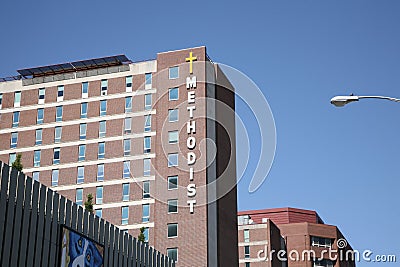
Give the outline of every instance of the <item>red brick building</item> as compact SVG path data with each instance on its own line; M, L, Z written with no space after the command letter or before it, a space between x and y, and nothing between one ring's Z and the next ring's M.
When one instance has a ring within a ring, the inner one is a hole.
M239 266L248 267L259 267L263 266L278 267L282 266L295 267L317 267L321 266L332 267L351 267L355 266L355 262L353 258L352 249L340 231L336 226L325 224L315 211L290 208L277 208L260 210L244 211L238 213Z
M95 213L137 237L140 228L144 227L144 234L150 245L177 260L177 266L237 266L237 218L234 98L233 88L219 67L210 60L204 47L159 53L156 59L134 63L122 55L19 70L19 76L0 80L0 160L11 164L20 153L25 173L63 195L82 205L89 194L93 194Z

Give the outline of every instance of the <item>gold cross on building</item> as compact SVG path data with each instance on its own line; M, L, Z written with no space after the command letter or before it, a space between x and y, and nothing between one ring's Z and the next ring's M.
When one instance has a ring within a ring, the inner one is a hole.
M186 57L186 62L190 62L190 74L194 73L193 72L193 61L196 61L197 59L197 57L193 57L193 52L190 52L190 55L187 59Z

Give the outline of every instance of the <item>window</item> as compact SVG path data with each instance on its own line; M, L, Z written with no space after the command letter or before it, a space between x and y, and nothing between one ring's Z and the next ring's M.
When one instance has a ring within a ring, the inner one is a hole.
M144 136L144 153L150 153L151 151L151 138L150 136L146 136L145 138Z
M32 179L36 181L39 181L39 176L40 172L36 171L37 172L33 172L32 175Z
M173 154L168 154L168 167L178 166L178 153L171 153Z
M250 262L246 262L245 265L245 267L250 267Z
M100 103L100 116L104 116L106 115L107 105L107 101L105 100L101 100Z
M101 80L101 95L105 95L107 94L108 84L108 80Z
M11 134L11 137L10 148L15 148L17 147L18 137L18 132L15 132Z
M44 104L45 100L45 88L40 88L38 91L38 104Z
M60 143L61 141L62 131L62 127L60 126L56 127L55 128L55 141L53 142L57 143Z
M83 189L79 188L81 189L76 189L76 204L78 205L82 205L83 203Z
M179 118L178 109L170 109L169 112L169 122L174 122L178 121Z
M21 97L21 92L19 91L17 92L15 92L14 95L14 107L20 107Z
M311 242L312 246L328 248L331 248L332 246L332 239L328 238L313 236L311 236Z
M20 112L18 111L14 112L13 111L13 116L12 127L17 127L19 126L19 122Z
M132 76L127 76L126 79L126 92L132 92Z
M129 113L132 112L132 97L126 97L125 100L125 113Z
M167 248L167 256L172 259L176 262L178 261L178 248Z
M129 183L126 183L122 185L122 201L129 201L129 197L130 185Z
M35 145L41 145L42 143L42 129L37 129L35 135Z
M144 163L143 174L145 176L150 176L151 168L151 159L144 159Z
M151 198L150 197L150 181L147 181L143 182L143 199Z
M250 232L249 234L249 229L245 229L243 233L244 233L244 242L250 242L250 234L249 236Z
M56 109L56 122L58 122L62 121L63 106L57 106Z
M123 178L130 178L130 161L124 161L123 164Z
M13 163L16 159L16 153L10 153L9 156L9 166L12 166Z
M179 67L177 66L173 67L170 67L169 70L169 79L175 79L179 77Z
M129 139L124 139L124 156L129 156L131 151L131 140Z
M41 108L37 110L37 124L42 124L44 121L44 110L45 109Z
M80 145L79 144L78 151L78 155L79 153L78 160L79 161L84 161L85 159L86 145L84 144Z
M62 85L60 86L58 86L57 102L63 101L64 93L64 86Z
M41 151L39 150L35 150L34 153L34 167L40 167L41 153Z
M2 98L3 94L1 92L0 94L0 110L2 107Z
M52 170L52 181L51 185L54 186L58 186L59 175L59 171L57 168L56 170Z
M334 266L334 262L328 259L318 260L320 259L314 259L313 262L313 267L332 267Z
M99 124L99 138L102 138L106 136L106 121L100 121Z
M80 184L84 182L84 166L79 166L77 169L77 184Z
M143 235L144 233L145 241L146 242L148 242L149 238L149 229L150 228L146 227L144 229Z
M122 211L122 214L121 218L122 216L121 224L124 225L128 224L129 216L129 207L125 206L126 207L122 207L121 213Z
M168 200L168 213L178 213L178 200L176 199L170 199L172 200Z
M82 98L88 98L88 82L82 82Z
M96 204L102 204L103 202L103 186L100 186L96 187Z
M88 104L89 103L84 102L86 103L81 103L81 113L80 118L87 118Z
M144 128L144 132L152 131L151 130L151 115L146 115L145 118Z
M178 100L179 96L179 89L177 88L170 88L169 91L169 101L171 101Z
M149 222L150 216L150 204L143 204L142 207L142 222Z
M105 144L106 143L102 142L98 144L98 159L104 159L105 157Z
M104 164L98 164L97 167L97 181L104 181Z
M54 148L53 153L53 164L59 164L60 162L60 148Z
M95 211L95 215L100 218L102 217L102 209L96 209Z
M81 123L80 126L80 140L85 140L86 138L87 124L85 123Z
M152 108L152 94L146 94L145 97L145 110L151 110Z
M168 138L169 144L174 144L178 143L179 132L177 131L172 131L168 132Z
M167 232L168 238L173 238L178 236L178 224L176 223L172 223L167 225L168 230Z
M125 118L124 123L124 134L126 134L131 133L132 119L133 118Z
M152 73L146 73L145 76L145 89L151 89L152 83Z
M246 259L250 258L250 246L246 245L248 246L244 246L244 251L245 259Z
M168 180L168 190L173 190L178 188L178 176L171 176L167 178Z

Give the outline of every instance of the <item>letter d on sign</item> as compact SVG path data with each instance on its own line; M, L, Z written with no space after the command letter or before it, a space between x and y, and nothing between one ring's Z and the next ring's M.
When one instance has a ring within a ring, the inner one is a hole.
M187 164L190 165L194 164L196 161L196 154L193 152L188 152L187 155Z

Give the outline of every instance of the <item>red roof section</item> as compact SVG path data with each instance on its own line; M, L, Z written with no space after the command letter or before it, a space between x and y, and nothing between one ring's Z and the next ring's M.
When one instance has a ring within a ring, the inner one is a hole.
M238 215L249 215L250 217L256 224L261 223L263 218L267 218L277 225L283 224L296 223L301 223L305 222L312 223L324 224L324 223L317 213L316 211L300 209L294 208L287 207L283 208L277 208L257 210L243 211L238 212Z

